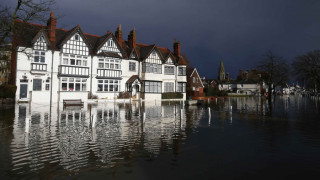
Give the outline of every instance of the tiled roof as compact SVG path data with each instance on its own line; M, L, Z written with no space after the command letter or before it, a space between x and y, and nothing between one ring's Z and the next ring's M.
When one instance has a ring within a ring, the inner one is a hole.
M138 75L134 75L132 76L128 79L126 83L131 84L137 79L139 80L139 79Z
M59 50L62 44L74 31L78 30L82 33L86 40L90 47L90 54L96 54L99 48L109 36L113 36L117 42L121 47L121 51L124 58L128 58L132 52L133 49L129 48L128 42L123 40L122 42L118 42L112 33L101 36L85 33L82 32L79 26L77 26L69 30L58 28L55 29L56 35L56 39L55 43L49 49ZM32 40L37 34L41 30L48 33L47 26L43 25L35 24L31 23L27 23L20 20L16 20L15 25L17 32L15 35L15 39L18 46L32 47ZM168 48L160 47L156 46L155 44L151 45L144 44L140 43L136 43L136 54L139 60L145 59L151 52L154 48L158 49L162 58L166 61L171 54L176 64L181 65L188 65L184 58L182 56L178 57L174 56L172 52Z

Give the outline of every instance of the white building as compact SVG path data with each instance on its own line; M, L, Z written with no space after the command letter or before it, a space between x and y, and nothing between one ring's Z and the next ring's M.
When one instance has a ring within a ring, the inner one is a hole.
M12 57L11 78L14 79L17 87L16 96L16 101L23 101L56 102L65 99L81 99L85 102L89 96L94 95L99 98L110 99L118 98L121 92L128 94L133 99L137 99L142 98L147 100L156 99L161 99L161 94L165 92L179 92L183 93L183 99L186 99L186 62L180 52L181 46L180 42L174 41L174 54L167 48L137 43L135 29L131 31L128 37L128 41L123 41L121 26L119 25L114 35L110 32L102 36L95 35L84 33L78 25L70 30L62 29L56 27L56 19L51 12L47 25L41 25L23 22L18 20L15 22L18 32L14 38L13 44L16 50Z

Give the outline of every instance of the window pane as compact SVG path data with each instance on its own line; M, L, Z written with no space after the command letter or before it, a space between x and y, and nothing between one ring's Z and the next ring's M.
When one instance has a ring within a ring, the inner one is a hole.
M103 89L102 90L103 86L102 84L98 84L98 91L102 91Z
M109 91L108 86L108 84L105 84L104 87L104 91Z
M80 91L80 83L76 83L75 91Z
M86 91L86 83L82 83L82 91Z
M75 65L75 59L70 59L70 63L71 65Z
M74 83L69 83L69 91L74 91Z

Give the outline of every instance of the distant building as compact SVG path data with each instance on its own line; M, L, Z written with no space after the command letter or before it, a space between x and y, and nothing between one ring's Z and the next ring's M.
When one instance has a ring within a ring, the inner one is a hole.
M222 61L221 59L220 63L218 75L218 80L220 81L224 81L225 79L225 69Z
M205 96L204 91L204 86L196 68L187 68L187 97L200 97Z
M92 94L105 99L116 99L120 92L129 92L130 97L134 99L142 98L147 100L152 99L161 99L162 92L181 92L184 100L186 97L186 68L187 64L185 60L181 55L181 42L175 41L173 45L173 52L166 48L136 42L136 33L134 28L130 33L126 42L122 37L122 30L120 24L114 34L108 31L105 35L100 36L84 33L81 28L77 26L69 30L58 28L56 26L57 21L52 12L48 21L47 25L42 25L22 22L16 19L16 28L24 31L14 37L13 45L17 51L13 53L11 71L12 83L17 85L16 100L27 101L44 101L49 102L50 99L55 102L65 99L81 99L85 101ZM20 51L27 52L28 55Z

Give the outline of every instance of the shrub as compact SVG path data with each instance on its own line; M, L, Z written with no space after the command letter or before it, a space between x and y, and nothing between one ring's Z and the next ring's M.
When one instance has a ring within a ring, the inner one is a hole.
M15 98L16 91L17 87L14 85L1 85L0 88L0 98Z
M227 96L228 95L226 91L218 91L217 95L220 96Z
M183 94L178 92L169 92L167 93L162 93L162 99L182 99L183 98Z
M130 93L132 92L120 92L118 98L119 99L126 99L130 98Z

